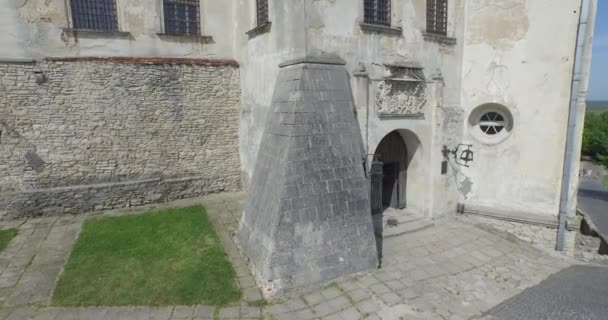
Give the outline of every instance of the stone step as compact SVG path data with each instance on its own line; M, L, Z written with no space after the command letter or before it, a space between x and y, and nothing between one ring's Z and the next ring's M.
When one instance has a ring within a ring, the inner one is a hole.
M385 215L383 218L385 226L390 223L399 225L412 222L414 221L423 220L424 216L423 215L411 214L404 214L400 215Z
M400 223L395 226L385 224L383 232L383 237L386 238L395 237L401 235L415 232L423 230L434 226L433 221L425 219L421 217L420 218L412 220L408 222L404 223Z

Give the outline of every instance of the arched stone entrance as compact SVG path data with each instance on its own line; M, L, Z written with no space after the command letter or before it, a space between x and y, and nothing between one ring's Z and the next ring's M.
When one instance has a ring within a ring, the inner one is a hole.
M407 146L401 134L397 131L392 131L382 139L376 150L375 155L376 159L383 162L382 204L384 208L390 207L400 209L405 208L407 203L406 195L407 193L407 171L409 162Z

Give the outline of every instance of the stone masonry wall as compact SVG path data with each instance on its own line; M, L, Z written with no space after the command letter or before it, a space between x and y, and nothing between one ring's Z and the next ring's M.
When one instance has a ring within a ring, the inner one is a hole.
M235 62L221 61L142 59L58 59L29 64L0 64L0 217L29 215L75 213L153 203L223 191L240 190L240 165L238 149L238 131L240 98L239 71Z

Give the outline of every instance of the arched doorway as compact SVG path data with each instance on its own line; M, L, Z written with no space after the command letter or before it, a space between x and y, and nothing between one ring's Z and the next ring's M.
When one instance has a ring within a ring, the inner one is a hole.
M394 130L383 138L377 148L375 154L376 159L383 163L382 201L384 208L392 207L393 208L401 209L406 207L407 170L409 161L407 147L400 133Z

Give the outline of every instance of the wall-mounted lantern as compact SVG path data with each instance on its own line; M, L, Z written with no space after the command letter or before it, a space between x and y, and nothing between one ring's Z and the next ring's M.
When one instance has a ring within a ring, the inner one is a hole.
M472 149L473 145L459 144L455 149L451 150L447 146L443 146L442 152L445 158L447 158L451 155L453 155L455 163L465 167L469 167L468 163L474 161L474 153ZM461 151L459 155L459 151L462 148L467 148Z

